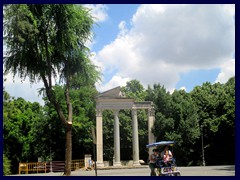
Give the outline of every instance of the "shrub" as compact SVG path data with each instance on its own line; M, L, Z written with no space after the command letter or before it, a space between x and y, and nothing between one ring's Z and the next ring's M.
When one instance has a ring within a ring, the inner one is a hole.
M3 175L7 175L11 174L10 168L11 166L11 162L5 154L3 154Z

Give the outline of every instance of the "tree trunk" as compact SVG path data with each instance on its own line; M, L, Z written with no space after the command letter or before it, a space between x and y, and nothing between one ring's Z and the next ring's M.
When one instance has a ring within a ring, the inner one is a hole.
M72 105L70 101L69 88L69 74L66 79L66 87L65 94L66 102L68 110L68 120L66 126L66 143L65 160L65 168L64 173L66 176L70 176L71 175L71 171L72 153L72 113L73 115L72 109Z
M52 89L50 88L49 87L47 80L43 74L42 77L46 89L46 93L49 100L54 106L57 112L60 119L66 126L65 135L66 133L66 138L65 157L65 162L64 175L69 176L71 175L71 170L72 152L72 105L70 102L69 97L68 90L67 88L66 94L66 98L68 109L68 120L66 120L59 104L54 96L52 92Z
M69 176L71 175L71 169L72 153L72 136L71 138L72 134L72 124L67 124L66 127L66 147L65 151L66 149L65 154L65 164L64 175Z

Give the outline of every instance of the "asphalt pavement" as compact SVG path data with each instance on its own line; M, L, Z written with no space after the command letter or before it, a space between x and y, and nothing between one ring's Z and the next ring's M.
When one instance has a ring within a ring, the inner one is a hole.
M183 167L178 167L181 173L181 176L235 176L235 165L226 165L222 166L203 166ZM146 166L140 166L142 167L134 168L126 167L118 168L110 167L102 169L98 169L97 172L97 176L149 176L150 174L150 169ZM96 172L95 170L91 170L79 169L80 170L73 171L71 172L71 176L96 176ZM47 173L29 174L13 175L16 176L63 176L63 173Z

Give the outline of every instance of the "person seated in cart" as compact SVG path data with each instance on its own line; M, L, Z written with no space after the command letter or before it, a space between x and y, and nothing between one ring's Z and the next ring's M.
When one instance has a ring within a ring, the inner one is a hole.
M181 175L180 172L177 167L175 159L173 157L173 146L175 142L173 141L160 141L158 142L157 142L146 145L147 148L151 148L154 147L157 149L159 149L163 147L164 149L160 154L159 152L159 156L155 162L151 164L149 162L149 166L151 169L151 175L164 176L179 176ZM164 161L164 159L166 163L170 163L169 164L165 164ZM170 152L169 147L171 147L171 151ZM155 163L155 168L154 169L154 165ZM150 156L149 157L150 159Z
M164 163L163 165L166 166L171 166L172 163L174 163L174 160L172 152L169 150L169 146L167 144L164 148L164 149L160 154L161 157Z

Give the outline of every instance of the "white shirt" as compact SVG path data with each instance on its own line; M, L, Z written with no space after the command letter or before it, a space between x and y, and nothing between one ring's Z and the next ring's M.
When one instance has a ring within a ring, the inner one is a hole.
M164 158L165 151L162 151L161 154L161 158ZM168 150L170 158L171 156L172 158L172 154L170 150Z
M149 163L156 163L158 157L158 153L157 155L153 154L150 156L150 160Z

